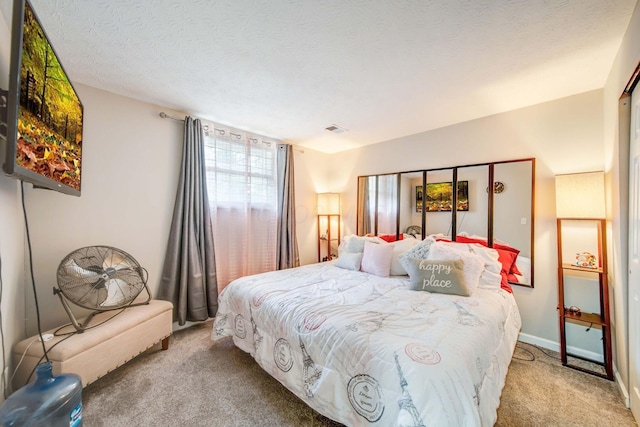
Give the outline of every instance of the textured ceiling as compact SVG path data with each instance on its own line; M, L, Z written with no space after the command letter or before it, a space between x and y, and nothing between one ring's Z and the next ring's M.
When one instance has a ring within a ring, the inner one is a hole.
M603 87L637 0L407 0L403 1L341 0L153 0L30 0L72 81L157 104L206 119L331 153L399 137ZM350 131L337 135L323 129L334 123ZM0 0L3 15L9 16L11 0Z

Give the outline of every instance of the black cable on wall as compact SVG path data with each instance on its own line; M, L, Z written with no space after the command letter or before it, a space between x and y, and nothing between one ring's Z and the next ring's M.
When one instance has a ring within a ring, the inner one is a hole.
M42 346L44 358L49 362L47 350L42 335L40 313L34 274L33 269L32 250L26 209L25 205L24 190L24 182L21 180L21 198L23 214L24 218L29 257L28 262L30 273L31 281L34 297L36 312L38 332Z

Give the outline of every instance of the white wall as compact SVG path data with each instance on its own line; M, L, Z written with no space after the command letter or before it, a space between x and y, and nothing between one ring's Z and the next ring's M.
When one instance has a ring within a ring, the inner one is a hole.
M554 175L562 173L602 170L604 166L602 91L598 90L488 117L337 154L331 164L330 176L335 190L343 193L344 210L350 214L343 216L345 234L356 233L356 176L398 171L451 166L532 157L536 157L535 258L535 289L514 286L514 294L519 305L523 321L522 333L539 343L554 346L558 341L556 255L555 192Z
M301 265L311 264L318 261L317 215L317 193L334 192L339 192L329 185L330 181L326 166L332 161L330 155L306 148L294 150L294 163L296 198L296 222L300 261Z
M8 367L11 363L11 347L24 337L24 323L20 320L24 317L25 307L25 287L27 283L24 279L24 227L22 217L19 187L19 182L0 173L0 251L1 267L0 272L2 283L2 300L0 310L4 335L4 341L6 352L3 356ZM8 89L10 52L10 27L6 18L1 13L2 19L0 19L0 88ZM0 152L3 152L4 141L0 140ZM3 393L0 392L0 403L4 398Z
M32 241L34 269L40 302L43 329L47 329L69 321L59 301L52 293L52 287L56 285L56 272L60 261L70 252L80 247L92 245L105 245L117 247L131 254L149 273L149 283L154 295L159 281L170 225L181 155L182 126L180 122L160 119L158 107L81 85L75 85L85 109L81 198L50 191L29 188L25 195ZM28 310L27 331L29 335L36 332L34 310Z
M618 125L618 101L627 83L640 60L640 3L634 12L604 88L604 135L607 182L610 186L608 215L611 219L609 234L609 247L611 263L609 283L613 307L612 318L612 332L614 336L614 358L616 367L619 373L618 378L627 390L629 385L628 354L628 290L627 269L628 209L628 173L629 151L628 144L620 144Z
M166 109L82 85L75 85L85 109L82 194L79 198L44 190L30 189L25 192L34 251L34 267L39 293L43 328L50 328L69 321L59 301L52 293L52 288L56 283L56 272L60 261L72 250L89 245L109 245L128 251L149 273L149 285L154 297L160 280L173 208L180 164L183 127L181 122L159 118L157 113ZM306 264L316 261L315 191L325 191L327 155L310 150L299 151L295 152L295 164L299 240L301 263ZM27 331L29 335L36 332L34 310L28 310ZM172 116L181 117L176 111ZM217 246L216 251L225 249Z

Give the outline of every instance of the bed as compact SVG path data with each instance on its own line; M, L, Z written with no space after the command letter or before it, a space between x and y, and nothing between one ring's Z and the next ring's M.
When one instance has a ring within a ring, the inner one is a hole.
M520 317L513 295L499 286L478 286L469 296L417 291L413 285L413 276L382 276L339 266L338 260L241 278L228 285L221 294L212 333L214 341L231 335L236 346L250 354L262 368L320 414L348 426L492 426L495 422L501 393L520 327Z

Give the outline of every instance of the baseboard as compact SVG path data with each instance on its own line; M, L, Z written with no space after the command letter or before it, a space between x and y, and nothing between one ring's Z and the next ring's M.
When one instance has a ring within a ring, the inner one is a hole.
M613 364L614 378L623 397L625 402L625 406L630 409L630 396L625 384L621 377L619 372L616 367L615 363Z
M558 352L560 351L559 343L549 340L528 334L520 332L519 334L518 341L538 346L547 349Z
M520 341L557 352L560 352L560 346L558 342L553 341L542 338L524 333L520 332L518 340ZM591 360L601 363L605 362L602 354L597 353L572 346L567 346L567 352L574 355Z
M554 351L559 352L560 347L559 343L549 340L520 332L518 340L530 344ZM626 407L630 409L630 395L625 383L622 378L614 362L613 366L614 380L618 387L623 398ZM580 349L569 347L567 350L571 353L594 360L602 361L602 355Z

